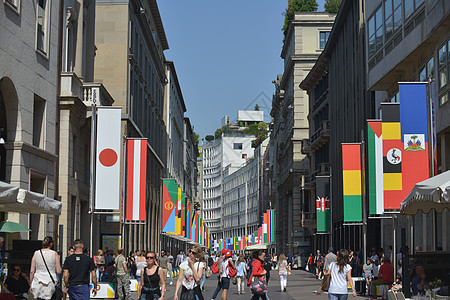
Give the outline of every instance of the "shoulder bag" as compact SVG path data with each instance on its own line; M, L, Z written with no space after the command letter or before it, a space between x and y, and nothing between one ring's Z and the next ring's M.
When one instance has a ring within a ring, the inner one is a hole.
M147 294L150 299L159 298L161 295L161 290L159 286L154 288L151 283L146 271L147 267L146 267L143 269L144 273L144 286L142 286L142 288L141 292L145 294ZM155 272L158 276L159 278L159 268L158 266ZM145 284L147 278L148 284L149 282L150 287L146 287Z
M330 282L331 278L331 274L327 274L325 275L324 275L320 289L323 291L327 292L329 289Z
M45 259L43 255L42 250L39 250L43 260L45 266L53 283L55 286L55 290L52 296L51 300L60 300L63 298L63 294L62 290L55 281L46 263Z

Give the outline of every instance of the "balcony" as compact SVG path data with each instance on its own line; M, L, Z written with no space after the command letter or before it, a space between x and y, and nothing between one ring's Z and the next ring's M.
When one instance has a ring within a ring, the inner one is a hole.
M100 83L84 83L75 73L71 72L62 72L60 80L61 80L61 92L60 94L61 98L77 98L80 100L88 107L92 106L94 104L101 106L110 106L114 101L113 99L104 86Z
M319 148L322 145L329 142L330 132L330 122L329 120L325 120L321 122L319 127L310 138L310 144L311 150L315 150Z
M301 150L302 154L303 154L307 155L312 153L311 144L311 143L309 139L303 139L301 142Z

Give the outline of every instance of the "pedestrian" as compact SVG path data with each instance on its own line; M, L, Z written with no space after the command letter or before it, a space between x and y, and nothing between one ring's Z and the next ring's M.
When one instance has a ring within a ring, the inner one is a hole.
M329 246L328 253L325 257L324 264L324 270L323 268L324 273L327 273L328 271L329 266L331 263L336 261L336 255L332 252L334 252L334 248Z
M142 270L147 267L147 262L146 253L142 251L138 251L139 255L138 257L137 255L134 265L136 270L135 273L135 277L138 282L138 283L141 281L142 277ZM138 294L140 294L141 285L142 284L138 284Z
M183 262L185 257L184 258L184 254L182 250L180 250L178 256L177 254L176 263L176 267L180 267L178 266Z
M147 252L144 256L147 262L145 266L139 270L141 275L139 282L138 295L138 299L143 300L152 300L150 299L159 300L157 299L163 300L165 292L165 280L164 275L162 269L156 263L156 253L152 252Z
M168 252L167 256L169 260L168 265L168 272L170 279L170 285L173 285L173 271L174 257L170 254L172 253Z
M245 285L246 279L245 281L246 271L246 264L243 256L239 256L236 266L237 270L236 278L237 280L238 295L247 293L245 291Z
M222 290L221 300L226 300L227 298L228 291L230 286L230 278L228 274L229 265L230 266L234 267L234 265L232 259L231 251L226 249L225 248L222 252L223 257L222 257L220 270L219 271L219 284L212 298L214 300L221 288ZM220 289L219 287L220 284Z
M288 265L286 256L283 254L281 254L279 260L278 265L278 269L277 273L280 278L280 282L281 292L286 292L287 284L288 269L289 270L290 270L290 266Z
M28 292L30 288L30 281L19 265L13 265L12 274L7 277L4 283L4 285L8 290L14 294L16 300L28 299Z
M130 289L130 283L129 285L130 279L127 264L126 258L124 256L124 252L123 248L119 248L117 257L115 259L116 273L117 281L118 299L120 300L122 299L131 300Z
M157 260L158 265L162 268L164 276L164 279L166 279L168 271L169 258L167 256L165 251L163 250L162 250L158 259Z
M262 281L266 280L264 278L266 274L266 271L264 267L263 268L263 263L266 257L266 255L265 251L261 250L255 250L253 257L257 257L253 260L252 265L252 271L248 285L250 285L253 278L253 277L257 277L257 278ZM262 295L254 294L253 295L251 299L256 300L260 298L264 300L267 300L267 293L263 293Z
M291 269L293 266L293 255L291 250L289 250L287 256L287 261Z
M130 277L133 278L134 278L139 282L140 278L141 277L137 275L137 271L139 268L136 264L136 258L140 256L136 256L136 254L132 251L131 250L127 259L127 267L130 271ZM145 257L144 260L145 262ZM137 252L139 252L138 250Z
M270 258L266 256L266 257L263 263L263 266L266 271L266 281L267 285L269 284L270 274L271 268L272 270L272 265L270 261Z
M278 258L276 254L275 252L272 258L272 265L273 269L276 269L277 265L277 262Z
M202 262L204 269L203 273L202 271L202 276L200 282L200 288L202 292L205 291L204 286L204 285L206 281L207 262L207 253L206 255L204 251L202 251L202 258L203 256Z
M178 300L178 294L181 288L180 300L189 300L193 299L202 300L204 299L198 282L200 281L205 268L204 260L202 251L199 246L193 246L190 250L188 255L188 259L180 264L180 273L176 285L174 300Z
M371 294L370 288L371 286L371 282L373 278L373 269L374 267L369 257L368 259L367 257L366 264L363 265L363 277L365 278L366 284L369 290L368 289L368 294Z
M74 246L75 252L65 260L63 267L64 271L64 282L66 287L66 292L68 293L71 300L90 300L90 294L89 288L90 278L91 273L93 286L92 292L95 297L97 293L97 279L95 269L95 265L93 259L88 256L83 254L83 250L84 246L81 240L78 239L74 241Z
M320 274L322 270L322 256L319 249L317 252L314 258L314 262L316 271L316 279L318 279L320 278Z
M59 256L56 252L52 250L53 244L53 240L51 236L46 236L42 242L42 249L35 251L31 262L30 273L31 291L35 299L39 298L42 299L51 299L56 289L57 275L61 273L61 268Z
M99 249L96 256L94 256L94 263L96 267L96 274L98 281L102 281L99 279L101 279L105 270L105 258L101 249Z
M222 282L221 278L222 268L222 263L225 258L225 253L228 251L225 249L223 249L221 253L223 254L221 256L218 251L216 255L216 260L218 267L219 270L217 280L218 278L218 281L216 289L214 293L213 292L212 300L214 300L215 299L222 288Z
M114 259L112 255L112 251L111 250L107 250L105 253L105 266L108 266L110 262L114 261Z
M394 268L392 264L390 263L390 259L386 257L383 257L383 264L380 266L378 274L378 278L377 280L373 280L371 286L372 297L376 298L377 296L377 286L380 285L392 285L395 280L394 277Z
M327 274L331 275L331 278L328 292L328 296L329 300L346 300L348 297L348 283L351 285L353 297L357 296L353 280L351 276L351 267L349 264L349 255L347 250L341 249L337 258L336 262L330 263L328 269Z
M314 258L312 253L310 253L307 263L308 267L308 271L312 273L313 273Z

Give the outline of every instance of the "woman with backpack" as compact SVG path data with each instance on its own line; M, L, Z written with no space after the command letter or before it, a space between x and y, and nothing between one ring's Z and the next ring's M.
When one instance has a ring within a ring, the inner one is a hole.
M200 300L204 299L201 291L199 283L202 277L205 267L202 249L198 246L193 246L190 250L188 255L188 259L180 264L180 273L176 285L174 300L178 300L178 293L181 287L181 291L180 300L196 299Z

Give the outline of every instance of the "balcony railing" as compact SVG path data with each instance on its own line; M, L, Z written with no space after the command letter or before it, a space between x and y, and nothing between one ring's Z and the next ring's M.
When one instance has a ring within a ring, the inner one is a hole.
M75 73L71 72L61 72L61 92L60 96L63 98L77 98L84 102L86 106L91 106L95 103L96 105L107 106L112 105L114 101L112 97L101 83L84 83Z
M324 143L325 139L329 138L330 134L330 122L329 120L325 120L321 122L319 127L310 138L311 143L311 147L314 148L315 144L318 142L322 143L323 141Z

